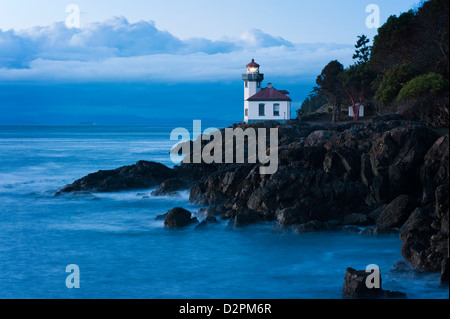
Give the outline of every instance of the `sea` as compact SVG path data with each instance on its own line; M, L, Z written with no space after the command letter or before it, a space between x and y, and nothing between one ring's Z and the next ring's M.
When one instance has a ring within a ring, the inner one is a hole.
M183 207L191 211L201 222L200 207L190 204L188 191L183 191L175 196L154 197L151 189L107 193L84 193L76 195L53 196L58 189L90 173L133 164L140 160L157 161L173 168L169 153L176 141L170 140L170 132L179 125L164 125L158 126L110 126L88 125L60 126L0 126L0 299L7 299L115 299L341 299L346 267L364 270L369 265L379 265L384 289L405 292L410 299L449 299L449 289L439 285L440 273L420 273L394 265L404 259L400 253L401 243L398 234L372 236L349 232L324 232L297 234L291 229L280 229L273 223L264 223L236 229L225 221L198 230L194 226L177 230L165 229L162 221L154 218L174 207Z

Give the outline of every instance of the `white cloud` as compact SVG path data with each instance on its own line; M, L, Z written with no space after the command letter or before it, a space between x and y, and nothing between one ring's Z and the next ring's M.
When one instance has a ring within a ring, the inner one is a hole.
M166 82L219 81L235 79L243 70L245 65L253 57L261 64L263 71L275 76L301 77L305 75L314 76L332 59L337 59L344 63L348 62L353 50L352 46L327 44L294 44L282 38L266 34L259 30L244 31L240 39L216 41L200 38L181 40L166 31L158 30L152 22L141 21L136 23L129 23L123 16L99 23L93 23L85 26L81 29L69 29L62 23L56 23L50 26L32 28L17 32L0 30L0 80L31 81L53 80L58 81L158 81Z
M256 48L267 47L277 47L281 46L292 47L293 45L292 43L280 37L276 37L265 33L258 29L253 29L244 32L241 36L242 45L245 47L252 47Z

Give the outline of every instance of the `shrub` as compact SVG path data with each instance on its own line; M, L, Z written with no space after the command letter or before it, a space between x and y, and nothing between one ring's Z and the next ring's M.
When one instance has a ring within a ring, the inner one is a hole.
M418 100L419 98L429 96L433 96L447 89L449 84L447 80L441 75L436 73L430 73L418 76L409 81L400 91L397 97L397 102L402 102L410 100L414 102Z
M384 75L382 82L376 93L374 98L385 106L391 103L398 95L403 86L416 76L417 72L410 63L406 63L395 66L389 71Z

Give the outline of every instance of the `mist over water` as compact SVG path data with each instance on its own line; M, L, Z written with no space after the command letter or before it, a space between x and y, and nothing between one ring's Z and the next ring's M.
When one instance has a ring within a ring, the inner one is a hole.
M169 152L175 142L169 139L170 131L179 125L168 127L31 126L0 126L0 298L294 298L341 298L346 266L364 270L368 264L377 264L381 270L383 289L405 291L409 298L449 298L448 288L439 288L439 274L422 274L411 271L393 271L393 264L403 259L400 253L401 242L397 234L378 236L367 236L351 233L323 232L297 235L291 230L279 230L270 222L235 230L224 221L201 230L190 227L179 230L164 229L163 221L154 218L174 207L183 207L194 213L200 208L189 203L187 191L173 197L153 197L150 189L113 193L53 196L60 187L95 171L134 164L139 160L157 161L172 167ZM80 289L67 289L65 283L68 274L65 270L68 264L77 264L80 269Z

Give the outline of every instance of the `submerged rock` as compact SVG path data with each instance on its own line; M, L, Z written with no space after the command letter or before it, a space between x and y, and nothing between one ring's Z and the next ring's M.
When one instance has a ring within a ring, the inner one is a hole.
M187 226L193 223L198 223L198 222L197 218L191 218L191 212L179 207L177 207L172 209L165 214L165 217L164 226L168 228L178 228Z

